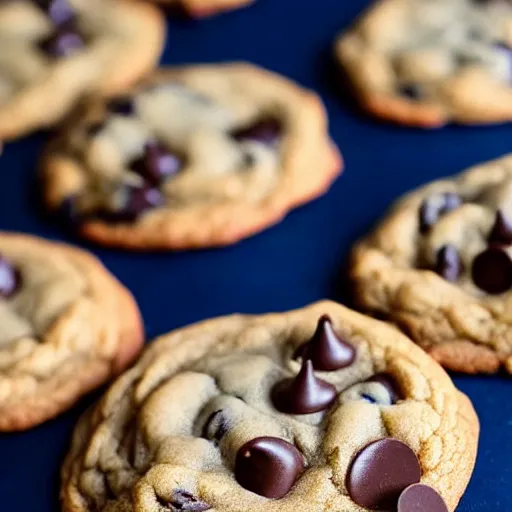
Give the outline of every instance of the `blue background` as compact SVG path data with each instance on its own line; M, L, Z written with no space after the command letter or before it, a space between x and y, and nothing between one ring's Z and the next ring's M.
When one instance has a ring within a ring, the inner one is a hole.
M173 254L135 254L92 247L109 269L134 293L144 316L148 339L169 330L204 318L236 312L259 313L299 307L321 298L344 299L343 265L351 244L371 227L395 197L422 183L461 170L470 165L505 154L512 146L511 126L480 128L451 127L436 131L423 131L382 124L357 113L335 88L331 45L338 31L348 25L367 3L363 0L339 1L260 0L252 7L202 21L170 20L164 64L247 60L279 72L321 93L330 114L332 136L341 148L346 161L346 172L324 197L291 213L283 223L235 246L225 249ZM57 419L25 433L0 436L0 512L58 512L59 467L64 456L75 421L97 392ZM471 484L459 507L459 512L512 510L512 435L512 415L511 384L506 376L481 377L455 376L456 384L472 398L482 423L479 457ZM8 145L0 161L0 229L20 231L63 240L65 235L38 213L38 187L35 168L46 136L38 134Z

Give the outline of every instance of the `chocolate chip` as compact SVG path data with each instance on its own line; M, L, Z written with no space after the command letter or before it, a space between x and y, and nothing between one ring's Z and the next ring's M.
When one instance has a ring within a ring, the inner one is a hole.
M489 236L489 242L493 244L508 245L512 245L512 224L502 211L498 210L496 214L495 222L494 223Z
M194 512L202 512L211 509L211 506L195 497L193 494L183 490L177 490L173 492L171 501L169 502L158 497L158 500L164 507L169 508L173 512L181 511Z
M63 199L58 208L56 212L56 216L58 221L65 227L74 227L79 224L83 219L82 215L77 206L77 200L75 196L70 196Z
M291 489L304 470L304 463L302 455L295 446L281 439L272 437L259 437L248 442L240 448L237 454L235 466L235 476L238 483L246 489L254 493L268 498L279 499L286 495Z
M318 322L316 330L311 339L305 344L300 347L294 357L300 357L311 360L315 369L323 371L332 371L341 369L349 366L354 362L356 355L356 351L353 346L339 337L335 332L333 328L331 318L327 315L323 315Z
M472 278L477 287L490 294L500 294L509 290L512 285L512 262L510 256L502 249L498 247L490 247L481 253L474 259L472 267Z
M273 145L277 143L282 131L282 127L280 121L274 118L266 118L257 121L251 125L232 131L230 135L238 141L255 141L267 145Z
M16 291L20 283L20 278L19 274L7 260L0 255L0 297L4 298L8 298L12 296Z
M224 437L227 432L229 427L227 418L222 410L217 410L211 414L206 423L203 429L203 437L207 439L214 440L218 443Z
M439 249L437 254L435 271L443 278L451 282L456 282L460 275L462 265L457 248L451 244L447 244Z
M336 388L331 384L320 379L315 376L311 360L304 360L300 371L295 378L287 379L276 384L272 391L272 400L277 410L289 414L308 414L321 411L329 408L336 398L337 394Z
M151 141L146 143L143 155L132 163L130 167L132 170L142 176L149 183L156 186L166 179L178 173L182 166L182 162L180 158L169 151L157 141Z
M120 97L122 98L117 98L113 100L108 103L107 108L109 112L123 116L132 116L135 112L135 105L133 99L128 97Z
M146 211L163 205L164 199L160 191L157 189L149 187L135 187L126 185L123 190L124 200L122 206L115 210L102 210L97 214L100 218L108 222L131 222L135 220Z
M350 465L346 479L346 485L350 496L354 502L363 507L373 510L396 510L397 503L400 495L409 485L419 482L421 477L421 468L417 457L410 447L395 438L383 438L369 444L357 453Z
M83 49L85 45L84 41L80 35L70 28L59 28L54 34L39 43L39 47L48 55L55 58L68 57Z
M411 83L412 84L406 84L402 85L399 89L399 93L404 96L412 100L419 100L423 98L424 94L423 88L420 85Z
M395 379L392 375L385 373L378 373L367 380L367 382L375 382L381 384L387 391L389 395L391 404L395 403L399 400L404 398L398 385Z
M448 508L443 499L433 488L424 484L418 483L410 486L402 492L398 501L398 505L397 512L448 512Z
M62 25L71 22L75 16L75 12L72 6L70 5L68 0L36 0L36 4L49 16L52 22L56 25Z
M420 231L423 233L427 233L434 224L439 220L440 216L456 209L462 205L462 199L458 195L452 192L447 192L440 195L436 195L426 198L420 207L419 217L420 225Z

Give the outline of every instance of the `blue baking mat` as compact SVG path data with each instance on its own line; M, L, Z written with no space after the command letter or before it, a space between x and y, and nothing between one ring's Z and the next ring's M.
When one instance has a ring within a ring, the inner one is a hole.
M342 265L352 243L369 229L394 199L411 188L428 181L461 170L474 163L497 157L512 149L512 127L469 128L453 127L431 132L385 125L359 115L336 91L333 82L331 49L333 39L368 3L363 0L323 0L315 2L296 0L260 0L252 7L203 21L171 21L163 64L248 60L281 73L321 93L330 114L332 136L342 150L346 161L346 171L326 196L293 212L278 226L230 248L175 254L135 254L89 247L134 294L142 310L149 339L176 327L214 316L236 312L259 313L295 308L325 297L339 299L344 297ZM25 433L0 436L0 512L58 512L59 468L67 447L74 423L94 395L57 419ZM481 419L482 431L478 461L472 480L458 510L462 512L512 511L512 385L506 376L482 377L456 376L456 384L471 397ZM0 229L20 231L55 239L66 239L62 232L38 214L37 160L45 139L44 134L37 134L18 142L9 144L0 160Z

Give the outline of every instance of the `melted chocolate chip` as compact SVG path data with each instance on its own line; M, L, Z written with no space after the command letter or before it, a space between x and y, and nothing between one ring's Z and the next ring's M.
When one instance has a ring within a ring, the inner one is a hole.
M227 418L222 410L217 410L211 414L206 423L203 430L203 437L218 442L224 437L227 432L229 427Z
M192 512L203 512L211 509L211 506L195 497L193 494L183 490L177 490L173 492L171 501L165 500L158 496L157 499L162 506L169 509L173 512L183 511Z
M501 210L497 210L495 221L490 233L489 238L489 242L493 244L508 245L512 245L512 224L510 221Z
M502 249L498 247L491 247L479 254L473 262L472 269L472 278L477 287L490 294L500 294L509 290L512 286L512 262L510 256Z
M315 376L311 360L304 360L300 371L295 378L285 380L276 384L272 391L272 400L277 410L289 414L308 414L321 411L329 408L336 398L337 394L336 388L331 384L320 379Z
M411 83L412 84L406 84L402 85L399 89L399 93L404 96L412 100L418 100L422 99L424 95L424 91L420 85Z
M142 187L124 186L124 204L119 209L102 211L99 213L99 217L108 222L131 222L135 220L146 211L163 205L164 199L161 193L158 189L147 187Z
M40 42L39 47L48 55L55 58L67 57L71 56L84 48L85 44L83 38L71 28L63 28L58 28L56 32L46 39Z
M458 251L456 247L450 244L447 244L439 249L437 255L435 271L442 277L448 281L453 282L457 281L460 275L462 265Z
M123 116L132 116L135 112L135 105L133 99L126 97L122 97L113 100L108 103L107 108L109 112Z
M48 15L52 22L56 25L62 25L71 22L75 16L75 12L72 6L70 5L68 0L36 0L35 3Z
M447 192L439 196L438 195L426 198L420 207L419 217L420 225L420 231L423 233L427 233L434 224L439 220L440 216L456 209L462 205L462 199L458 195L452 192Z
M157 141L151 141L145 144L143 155L131 164L131 169L143 177L150 184L156 186L160 184L166 179L178 173L182 166L182 160L169 151Z
M397 512L448 512L448 509L442 497L433 488L423 484L419 483L410 486L402 492L398 501L398 505Z
M373 510L396 510L397 503L400 495L408 486L420 481L421 475L421 468L417 457L410 447L398 440L391 438L383 438L369 444L356 454L350 465L346 479L346 485L350 496L354 502L363 507Z
M295 446L281 439L272 437L259 437L248 442L240 448L237 454L235 466L235 477L239 484L249 491L268 498L279 499L286 495L291 489L304 470L304 463L302 455Z
M282 127L280 121L274 118L265 118L267 119L262 119L249 126L236 130L231 133L231 136L238 141L255 141L267 145L272 145L278 142L280 136L282 131Z
M16 291L20 283L20 278L19 274L12 266L7 260L0 256L0 297L4 298L8 298L12 296Z
M335 332L333 328L331 319L326 314L320 318L315 332L310 340L297 351L296 356L311 360L315 369L323 371L332 371L341 369L349 366L354 362L356 355L356 351L353 346L339 337Z
M395 379L392 375L385 373L380 373L373 376L366 381L369 382L376 382L380 384L385 387L389 394L391 404L395 403L399 400L404 398L398 385Z

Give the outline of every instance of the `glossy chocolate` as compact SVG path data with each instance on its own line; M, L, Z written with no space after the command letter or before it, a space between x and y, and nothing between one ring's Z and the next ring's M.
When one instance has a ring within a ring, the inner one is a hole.
M508 253L500 247L490 247L481 253L474 259L472 267L472 278L475 285L484 291L490 294L500 294L509 290L512 286L512 262Z
M448 281L453 282L457 281L461 273L462 265L458 250L454 245L448 244L439 249L437 255L435 272Z
M398 501L397 512L449 512L447 506L442 497L438 494L436 490L431 487L421 483L417 483L410 486L402 492Z
M20 279L19 274L11 264L4 258L0 254L0 298L8 298L12 296L17 290L20 283Z
M156 141L150 141L145 144L143 155L130 165L131 169L143 177L150 185L157 186L162 183L165 179L171 177L179 172L182 166L182 162L179 157L166 149L163 145Z
M489 243L493 244L504 245L512 245L512 224L507 216L506 217L502 210L498 210L496 214L495 220L493 226L489 235Z
M281 123L277 119L271 118L265 118L267 119L262 119L246 127L236 130L231 133L232 137L239 141L255 141L267 145L272 145L278 142L281 135L282 129Z

